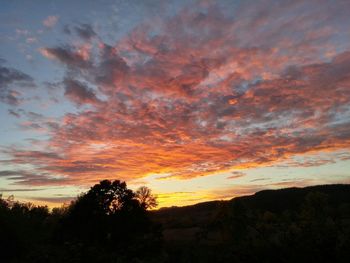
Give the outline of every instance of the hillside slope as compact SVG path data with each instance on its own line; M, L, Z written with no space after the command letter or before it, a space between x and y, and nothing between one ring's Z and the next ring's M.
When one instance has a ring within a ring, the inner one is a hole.
M301 188L294 187L275 190L262 190L252 195L246 196L236 197L230 200L224 201L213 201L200 203L188 206L163 208L151 212L151 218L155 221L161 223L164 229L165 239L176 240L184 240L195 239L199 231L204 227L210 224L218 218L223 210L228 207L234 202L238 201L243 203L246 208L257 210L267 211L275 213L280 213L287 210L296 211L301 207L307 195L314 192L321 193L327 195L327 202L332 206L336 206L345 203L350 205L350 185L338 184L332 185L320 185Z
M216 201L201 203L190 206L166 208L151 212L151 216L154 221L162 224L165 250L173 262L305 262L309 261L324 262L350 262L350 185L322 185L302 188L289 188L277 190L264 190L249 196L238 197L227 201Z

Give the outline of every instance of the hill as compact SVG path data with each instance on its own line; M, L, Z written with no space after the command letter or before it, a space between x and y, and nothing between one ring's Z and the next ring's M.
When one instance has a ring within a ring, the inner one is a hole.
M151 212L151 219L162 224L166 250L176 262L291 262L309 260L315 260L321 262L347 262L350 258L350 185L320 185L301 188L289 188L277 190L264 190L249 196L237 197L227 201L216 201L201 203L189 206L165 208Z
M210 201L187 206L177 207L168 207L155 210L150 212L152 219L162 224L165 229L177 227L193 227L202 226L209 223L216 215L219 209L223 207L228 206L235 201L242 201L247 206L252 209L256 209L267 210L273 212L279 212L290 209L294 210L298 209L305 198L310 192L318 192L328 195L329 202L334 205L342 203L350 203L350 185L340 184L335 184L331 185L324 185L310 186L302 188L293 187L274 190L264 190L257 192L253 195L236 197L226 201Z

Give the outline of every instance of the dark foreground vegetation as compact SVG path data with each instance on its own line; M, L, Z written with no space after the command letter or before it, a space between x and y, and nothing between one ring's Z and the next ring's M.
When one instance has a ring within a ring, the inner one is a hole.
M184 207L162 209L155 211L146 211L157 204L148 188L142 188L136 192L129 190L124 182L116 181L112 182L105 180L94 186L86 193L80 196L68 206L54 209L50 212L47 207L38 206L0 199L0 261L5 263L10 262L130 262L311 262L350 262L350 185L332 185L262 191L250 196L235 198L229 201L215 201Z

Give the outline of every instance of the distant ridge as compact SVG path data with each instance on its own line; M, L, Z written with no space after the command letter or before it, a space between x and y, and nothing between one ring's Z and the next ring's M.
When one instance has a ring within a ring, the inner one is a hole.
M330 204L343 203L350 203L350 184L330 184L328 185L319 185L303 187L302 188L296 187L259 191L251 195L236 197L230 200L222 201L217 200L199 203L181 207L171 207L163 208L151 212L151 216L157 221L161 222L165 228L180 225L184 227L202 226L208 223L215 215L219 207L228 205L235 200L241 200L247 207L256 209L267 210L273 212L280 212L289 209L294 210L298 208L308 193L313 192L320 192L328 195Z
M239 199L245 202L251 208L268 210L274 212L281 211L287 209L296 209L304 199L309 192L318 192L323 193L328 195L328 202L331 204L347 202L350 202L350 184L332 184L328 185L321 185L311 186L300 188L296 187L279 189L273 190L263 190L258 192L253 195L249 196L244 196L231 199Z

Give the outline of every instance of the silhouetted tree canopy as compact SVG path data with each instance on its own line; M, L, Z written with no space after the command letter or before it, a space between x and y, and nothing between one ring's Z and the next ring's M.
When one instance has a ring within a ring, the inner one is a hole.
M103 249L119 251L119 253L128 254L135 250L139 253L143 254L153 246L153 244L159 240L154 236L158 234L155 230L154 224L150 221L146 212L146 207L139 202L135 194L132 190L128 189L126 183L118 180L113 181L105 180L91 187L88 192L81 195L69 207L67 213L62 220L62 228L57 231L58 240L62 243L68 242L73 243L97 246L103 245Z
M152 193L151 189L147 188L149 187L142 186L136 190L136 197L140 204L143 209L148 209L157 207L158 204L156 198Z
M94 185L88 192L79 196L77 200L73 202L70 208L70 213L76 214L81 213L82 216L93 216L112 215L122 211L130 211L138 209L140 205L135 197L135 195L132 190L128 189L125 182L120 182L118 179L112 182L108 180L103 180L98 184Z

